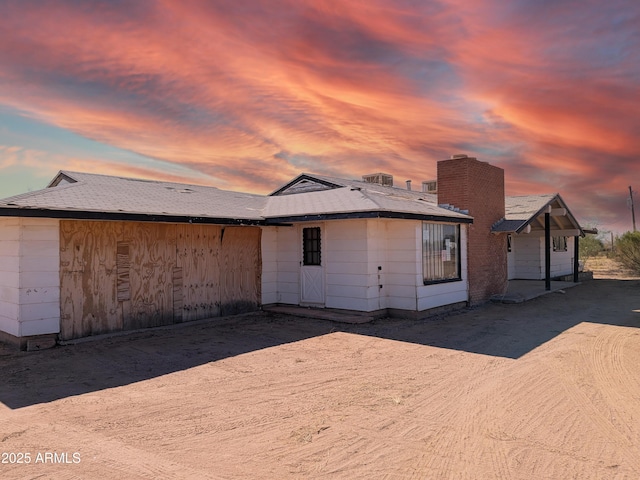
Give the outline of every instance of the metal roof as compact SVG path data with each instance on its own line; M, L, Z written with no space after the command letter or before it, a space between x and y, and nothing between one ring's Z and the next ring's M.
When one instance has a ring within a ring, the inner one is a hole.
M146 215L174 217L194 217L257 221L262 220L262 213L266 200L265 196L222 190L211 187L75 172L61 171L51 183L52 187L7 198L0 201L0 209L20 210L27 216L30 210L65 212L72 218L74 212L89 212L100 213ZM56 183L60 178L65 181Z
M312 176L329 184L331 189L295 195L267 196L221 190L211 187L66 171L60 171L45 189L26 193L0 200L0 215L25 216L50 216L59 218L110 219L130 219L154 221L188 221L212 223L272 223L279 220L298 221L311 217L341 215L345 218L358 217L367 212L372 216L393 216L405 218L440 219L447 221L472 222L472 217L459 212L439 207L435 195L358 181Z
M544 222L542 216L549 207L556 209L566 209L566 215L554 216L551 226L552 230L578 230L582 236L584 233L577 220L569 210L561 197L558 193L551 194L532 195L522 196L509 196L505 198L505 219L493 226L492 232L497 233L521 233L528 225L533 230L544 230Z
M426 220L440 218L447 221L458 221L469 223L473 220L469 215L440 207L435 203L433 198L424 199L425 195L418 192L403 191L398 189L389 189L378 185L364 184L368 187L344 186L326 190L293 195L271 196L264 211L265 218L270 219L277 218L283 221L293 221L298 217L323 216L341 214L355 214L367 212L380 212L382 217L392 213L401 218L403 214L414 218L420 217Z

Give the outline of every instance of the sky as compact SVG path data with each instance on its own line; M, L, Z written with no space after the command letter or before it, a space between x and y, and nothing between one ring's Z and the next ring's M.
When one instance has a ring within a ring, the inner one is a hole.
M632 229L628 186L640 191L640 3L635 0L372 0L360 1L252 0L240 1L0 0L0 198L44 187L60 169L211 185L231 190L268 194L303 171L352 179L373 172L391 173L397 185L436 178L436 161L463 153L504 168L508 196L559 192L582 224L619 232ZM635 208L640 213L640 193Z

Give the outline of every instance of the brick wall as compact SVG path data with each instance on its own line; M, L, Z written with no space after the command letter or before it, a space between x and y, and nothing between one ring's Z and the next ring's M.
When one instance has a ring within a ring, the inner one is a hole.
M474 217L474 223L469 227L468 240L468 267L470 304L477 304L487 301L491 295L505 293L507 282L507 258L506 235L496 235L491 233L491 226L505 216L504 170L473 158L467 157L440 161L437 165L437 175L438 203L452 205L461 209L469 210L469 214Z

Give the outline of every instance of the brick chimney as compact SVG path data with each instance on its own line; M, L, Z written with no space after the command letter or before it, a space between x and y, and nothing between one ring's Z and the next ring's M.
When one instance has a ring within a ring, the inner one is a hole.
M466 155L454 155L451 159L439 161L437 165L437 188L438 204L449 204L464 210L468 210L474 221L468 228L468 257L469 299L471 305L479 304L488 300L492 295L505 293L507 282L507 256L506 235L491 234L491 226L505 217L505 203L504 170Z

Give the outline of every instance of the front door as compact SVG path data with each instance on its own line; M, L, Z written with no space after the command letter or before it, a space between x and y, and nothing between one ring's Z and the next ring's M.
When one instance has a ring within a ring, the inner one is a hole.
M322 253L322 229L318 226L302 228L302 250L301 273L301 304L308 304L318 306L324 306L325 301L324 284L324 271Z

